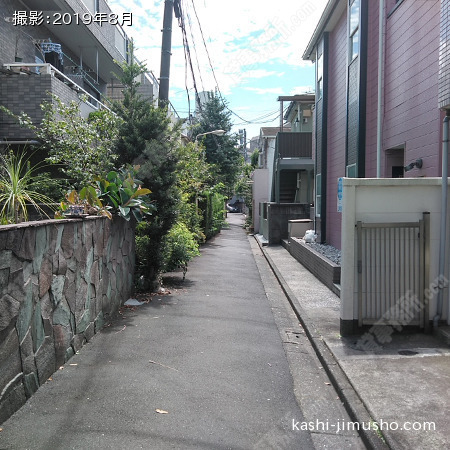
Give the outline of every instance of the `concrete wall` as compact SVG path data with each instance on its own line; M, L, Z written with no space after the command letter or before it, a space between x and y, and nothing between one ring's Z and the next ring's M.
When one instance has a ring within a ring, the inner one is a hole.
M63 364L108 321L132 292L134 271L134 229L132 224L122 219L89 218L85 220L51 220L4 226L0 226L0 423L13 413Z
M288 239L288 228L289 220L298 219L309 219L310 215L310 204L290 203L268 203L267 208L267 219L262 219L262 222L266 222L262 226L264 233L264 238L268 240L269 245L276 244L280 244L282 239Z
M356 253L356 231L355 226L357 221L373 223L394 222L416 222L422 219L423 212L430 212L430 281L435 280L439 274L439 263L441 207L441 178L370 179L358 179L344 178L343 186L342 240L341 305L341 321L352 321L358 319L358 313ZM444 319L448 321L449 300L448 290L444 289ZM430 301L430 319L436 314L436 297ZM448 262L449 236L447 236L446 249ZM443 275L449 280L448 265ZM447 235L450 222L447 217Z
M260 203L269 201L268 191L269 181L269 169L255 169L252 175L253 182L252 187L253 211L252 209L253 218L253 222L254 232L259 233L260 231Z

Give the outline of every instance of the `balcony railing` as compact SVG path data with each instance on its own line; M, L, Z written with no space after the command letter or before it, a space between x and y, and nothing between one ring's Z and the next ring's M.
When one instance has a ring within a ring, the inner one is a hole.
M79 96L87 96L87 101L92 108L97 109L105 109L111 111L107 106L77 84L71 79L63 73L50 64L48 63L24 63L15 63L3 64L3 68L2 72L8 74L18 74L23 73L31 76L35 75L38 76L42 74L47 74L53 76L61 81L76 92L77 92Z
M279 158L312 158L312 133L306 132L278 132L276 138L276 153Z

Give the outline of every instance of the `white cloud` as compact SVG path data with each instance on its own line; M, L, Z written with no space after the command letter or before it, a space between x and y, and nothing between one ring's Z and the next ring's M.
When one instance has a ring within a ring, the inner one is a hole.
M310 64L302 61L301 56L319 18L326 0L299 0L294 7L291 0L278 0L275 10L273 2L266 0L247 0L244 5L242 0L231 0L217 4L206 0L202 2L194 2L210 57L221 89L228 90L240 82L242 70L256 71L259 65L268 63L275 58L296 67ZM118 13L129 12L133 14L133 27L125 27L125 31L135 39L140 59L146 59L148 66L157 74L159 71L162 19L165 4L161 1L142 2L138 1L110 0L109 5ZM210 72L208 59L191 0L184 2L187 32L194 68L198 73L197 58L204 77L205 89L213 88L216 83ZM182 49L181 29L177 25L177 21L174 17L172 41L173 39L172 65L176 67L170 81L178 86L184 86L184 53ZM193 43L189 24L192 24ZM146 19L145 27L142 19Z
M213 90L218 84L223 95L232 98L231 108L235 111L252 111L251 118L262 114L254 104L264 99L264 108L277 108L276 95L300 93L311 87L305 84L314 82L309 79L296 81L300 86L284 85L290 66L297 71L303 67L311 67L311 62L301 60L304 49L309 41L327 0L278 0L276 4L268 0L229 0L225 3L214 0L185 0L181 3L185 10L186 29L198 91ZM131 12L133 16L133 27L124 27L125 32L136 41L138 59L145 60L148 68L158 77L160 70L161 47L164 0L109 0L108 4L116 13ZM185 62L181 29L174 17L173 22L170 91L171 101L186 98L185 85L192 90L193 82L189 67L186 83ZM258 87L246 88L245 100L239 95L231 95L246 82L258 80ZM193 3L197 11L210 59L206 52L194 9ZM249 135L257 130L261 125L248 125ZM210 60L214 69L215 79L210 67ZM190 98L193 103L194 95L190 89ZM273 87L275 78L280 87ZM265 81L269 87L264 89Z

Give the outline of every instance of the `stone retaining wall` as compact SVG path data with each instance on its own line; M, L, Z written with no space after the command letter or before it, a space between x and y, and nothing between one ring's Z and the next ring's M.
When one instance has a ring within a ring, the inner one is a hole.
M133 224L119 218L111 221L105 218L94 217L85 219L50 220L16 225L0 226L0 424L13 413L63 364L109 320L132 293L135 257Z

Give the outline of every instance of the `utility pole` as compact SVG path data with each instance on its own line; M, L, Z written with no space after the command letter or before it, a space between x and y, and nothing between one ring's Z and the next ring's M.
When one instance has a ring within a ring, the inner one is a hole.
M159 96L159 107L167 107L169 100L169 89L170 67L171 52L172 30L173 11L175 10L175 15L177 18L181 16L180 0L165 0L164 16L163 20L162 39L161 58Z

